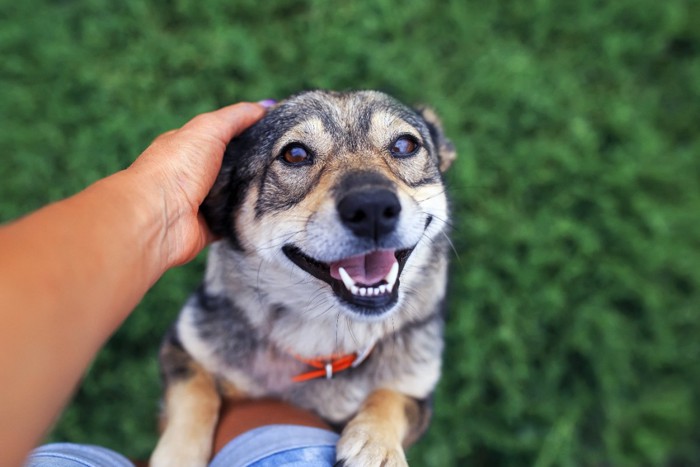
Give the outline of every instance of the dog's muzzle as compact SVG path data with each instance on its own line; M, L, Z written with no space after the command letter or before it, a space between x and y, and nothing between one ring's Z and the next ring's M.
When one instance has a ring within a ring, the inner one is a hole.
M283 250L287 257L303 270L330 285L335 295L355 312L366 317L378 317L397 303L401 272L414 247L391 247L395 242L392 238L396 232L402 209L399 199L393 191L383 186L366 186L351 189L345 192L336 203L337 214L342 225L349 231L359 244L376 246L367 248L360 254L356 253L330 262L321 262L305 254L299 247L292 245L284 245ZM425 228L430 222L430 218L426 223Z

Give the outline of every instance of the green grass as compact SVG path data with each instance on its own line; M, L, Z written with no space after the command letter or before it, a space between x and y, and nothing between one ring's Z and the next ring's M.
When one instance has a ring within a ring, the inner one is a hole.
M414 465L592 466L692 465L700 459L700 27L700 3L689 0L554 1L369 1L365 2L216 0L97 0L67 1L0 2L0 220L5 221L77 191L93 181L128 165L157 134L179 125L197 113L239 100L278 98L308 88L385 90L406 102L428 103L437 108L460 155L449 176L455 218L453 274L444 376L437 393L435 420L427 436L408 454ZM135 457L145 457L154 444L159 391L155 356L160 337L202 274L203 259L170 272L158 283L98 357L51 438L107 445Z

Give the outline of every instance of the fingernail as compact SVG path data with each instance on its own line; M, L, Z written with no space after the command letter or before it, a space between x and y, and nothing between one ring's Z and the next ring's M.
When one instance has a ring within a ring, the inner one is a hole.
M273 106L277 103L277 101L273 99L266 99L258 102L259 105L261 105L266 108L269 108Z

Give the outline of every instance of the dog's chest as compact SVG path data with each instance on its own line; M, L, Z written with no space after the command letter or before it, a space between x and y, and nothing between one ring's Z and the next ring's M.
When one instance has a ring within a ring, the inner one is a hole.
M331 379L321 376L303 381L295 381L295 377L312 372L315 368L288 355L269 348L262 347L237 365L231 365L220 360L211 367L210 371L226 382L243 391L252 397L273 397L288 401L295 405L315 412L325 419L335 423L342 423L358 411L363 401L371 391L372 387L368 371L369 365L346 369L333 375Z

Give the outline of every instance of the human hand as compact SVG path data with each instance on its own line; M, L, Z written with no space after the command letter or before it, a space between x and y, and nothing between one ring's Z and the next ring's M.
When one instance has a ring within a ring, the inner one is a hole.
M198 115L181 127L162 134L141 154L126 172L135 175L134 180L140 190L148 190L149 208L157 210L156 214L162 221L160 253L166 268L185 263L194 258L213 238L203 218L199 212L199 207L211 188L220 169L225 148L232 138L241 133L264 115L265 107L259 104L239 103L211 112Z
M10 440L0 454L0 465L20 465L32 445L36 443L63 406L96 352L167 269L190 260L211 241L211 235L199 213L199 207L216 179L226 147L230 140L263 116L266 107L258 104L242 103L197 116L178 129L160 135L129 168L99 180L77 194L52 204L0 228L0 302L1 306L0 340L7 352L0 353L0 365L11 384L5 384L0 408L4 424L0 424L0 440Z

